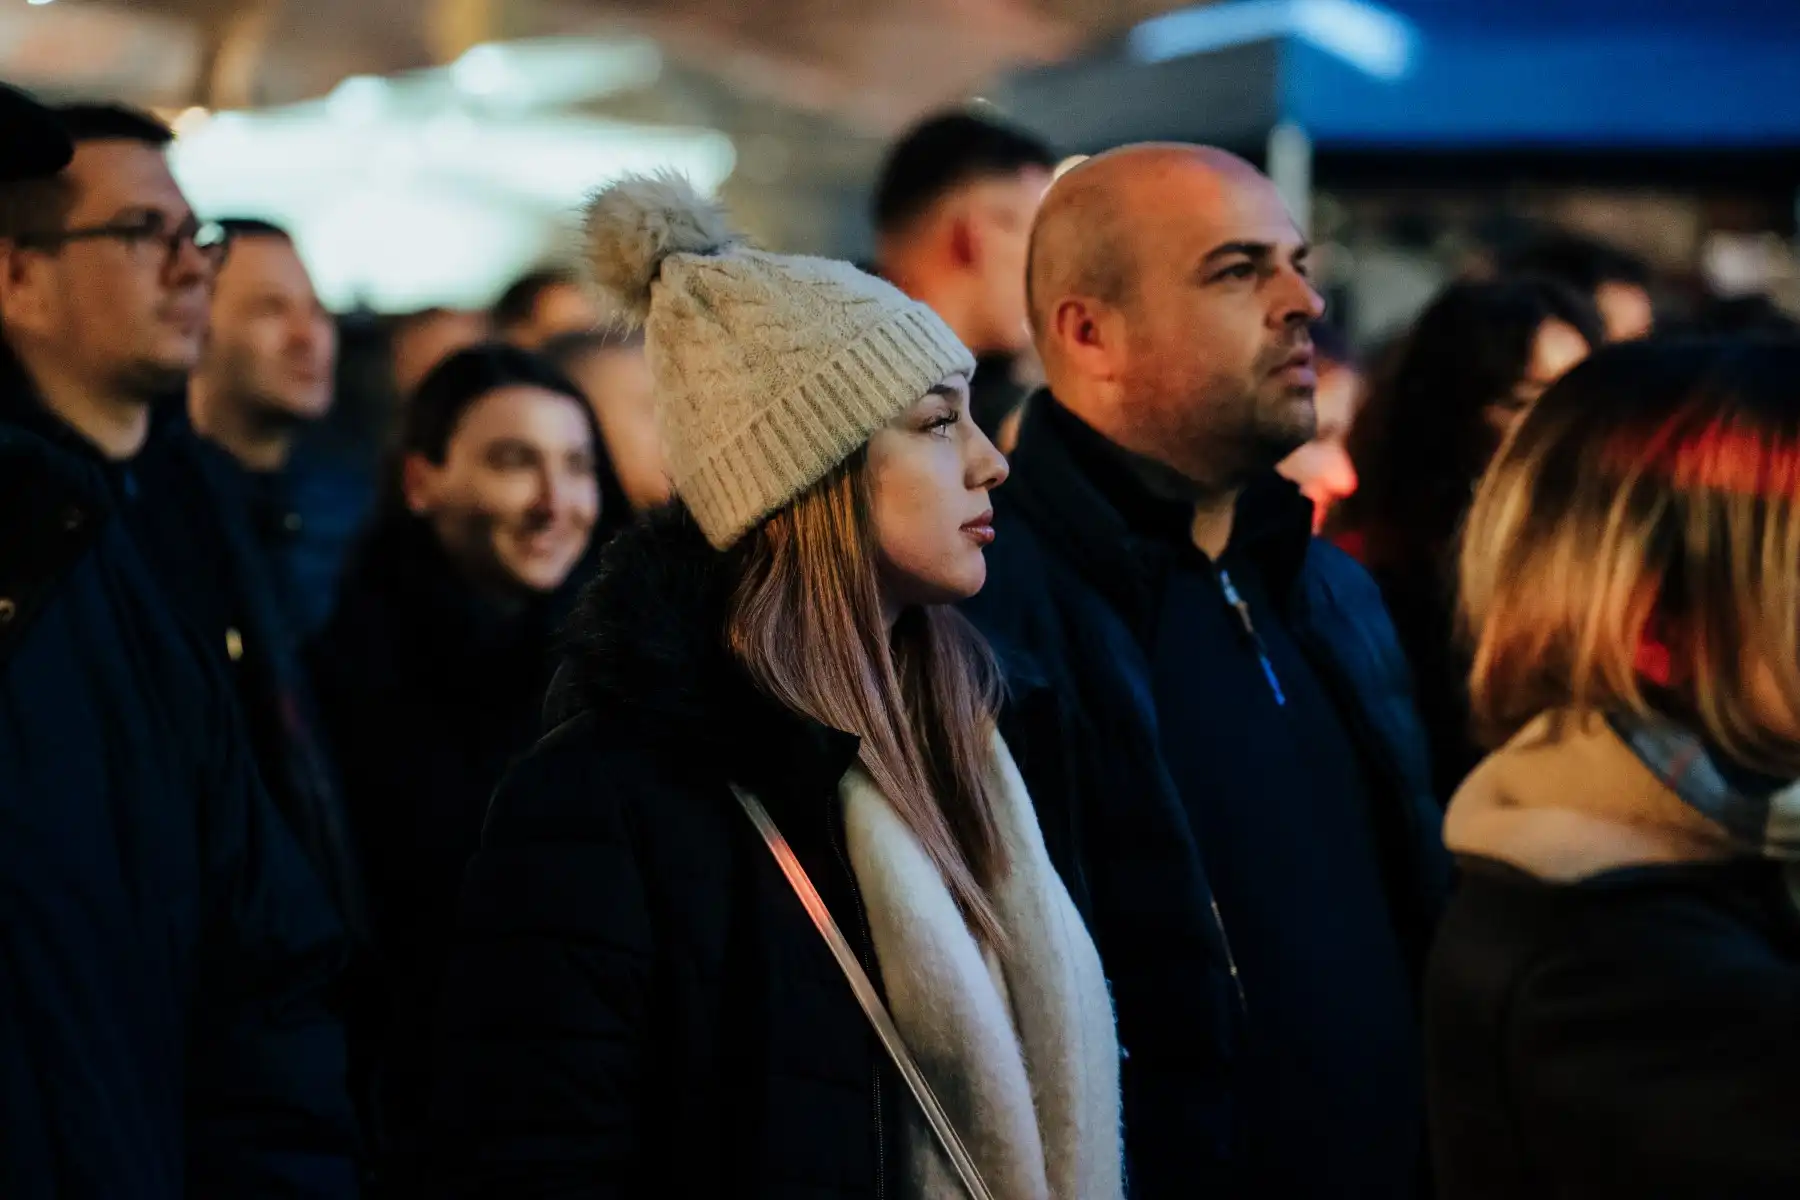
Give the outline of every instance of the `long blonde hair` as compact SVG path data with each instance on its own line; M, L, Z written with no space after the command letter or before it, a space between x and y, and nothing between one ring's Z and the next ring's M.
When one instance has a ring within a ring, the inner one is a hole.
M937 867L971 930L988 946L1004 941L988 890L1004 875L1007 864L991 796L991 736L1000 701L999 673L985 641L957 611L943 606L908 610L889 632L880 594L873 528L865 486L865 453L859 453L748 536L726 626L727 645L761 689L789 708L861 738L860 762Z
M1630 344L1604 349L1545 394L1503 448L1479 490L1464 537L1460 563L1463 620L1474 647L1470 694L1476 720L1490 741L1504 740L1544 711L1564 709L1660 714L1690 723L1738 762L1778 773L1800 773L1800 747L1757 715L1771 690L1800 718L1800 344L1697 343L1668 345Z

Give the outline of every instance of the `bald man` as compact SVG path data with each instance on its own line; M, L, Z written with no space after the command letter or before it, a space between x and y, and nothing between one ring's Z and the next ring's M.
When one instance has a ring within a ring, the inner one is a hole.
M1029 407L998 510L988 587L970 608L1006 660L1031 733L1016 747L1057 864L1088 917L1112 980L1123 1047L1126 1131L1134 1197L1407 1197L1423 1187L1422 1074L1415 994L1447 874L1420 726L1400 649L1373 584L1349 558L1311 537L1311 506L1274 467L1315 434L1315 368L1308 330L1323 306L1308 273L1308 248L1272 183L1243 161L1215 149L1160 144L1094 157L1055 184L1033 230L1028 267L1030 315L1049 386Z

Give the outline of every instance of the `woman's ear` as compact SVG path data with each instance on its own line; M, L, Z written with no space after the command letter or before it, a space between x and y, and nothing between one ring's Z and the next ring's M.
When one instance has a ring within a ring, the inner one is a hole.
M442 468L417 452L405 455L402 464L402 494L408 510L416 516L427 516L437 505L438 483Z

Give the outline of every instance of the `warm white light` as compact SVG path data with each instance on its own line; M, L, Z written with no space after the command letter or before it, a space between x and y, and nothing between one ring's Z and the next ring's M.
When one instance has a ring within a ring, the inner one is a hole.
M479 133L478 124L467 114L460 111L453 111L437 115L426 122L422 131L422 143L432 151L445 154L465 152Z
M475 45L447 68L415 77L442 76L455 96L483 110L519 113L564 107L651 86L661 75L664 63L655 42L641 38L549 38Z
M472 95L486 97L503 93L513 78L505 50L498 45L484 44L475 46L462 55L451 67L452 77L457 87Z
M359 86L320 103L262 112L222 112L171 148L171 165L195 209L208 216L258 216L293 230L323 298L336 309L363 302L385 312L442 304L461 307L484 305L507 280L561 247L587 195L619 174L667 169L684 174L703 193L713 193L733 169L735 154L730 140L714 130L634 126L575 116L501 117L451 110L422 119L412 113L402 84L392 84L373 109L362 106L373 93Z
M448 302L464 305L476 303L545 252L547 239L530 221L521 221L517 212L478 196L435 194L429 186L401 185L357 188L312 208L295 228L298 247L310 267L321 295L337 308L360 302L382 311L403 311Z
M53 0L27 0L28 4L34 6L40 6L47 5L53 2Z
M435 305L482 306L517 273L566 249L587 196L621 174L671 169L687 177L702 194L713 194L735 167L733 143L718 130L624 124L574 114L591 100L650 87L664 70L661 53L647 38L560 38L476 45L449 66L384 78L348 77L324 99L275 109L177 117L184 134L171 149L171 164L192 205L207 217L241 216L267 219L293 231L325 302L337 309L364 302L383 312Z
M1053 179L1059 179L1066 173L1087 160L1090 156L1083 154L1077 154L1064 159L1054 168Z
M381 78L370 76L352 76L342 80L327 98L326 103L332 116L350 124L365 124L378 118L387 107L388 83Z
M173 119L171 126L178 137L190 137L211 122L212 113L205 107L195 106L185 110Z

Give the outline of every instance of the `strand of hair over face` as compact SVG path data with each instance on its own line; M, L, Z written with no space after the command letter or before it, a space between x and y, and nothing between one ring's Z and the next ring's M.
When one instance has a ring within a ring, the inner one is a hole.
M861 453L749 535L740 553L744 564L725 629L728 647L762 690L792 710L861 738L860 762L940 872L972 932L986 945L999 947L1004 937L989 894L1007 867L994 809L991 739L998 699L998 673L984 643L960 614L945 608L916 609L902 616L890 635L880 599L876 556L863 491Z

